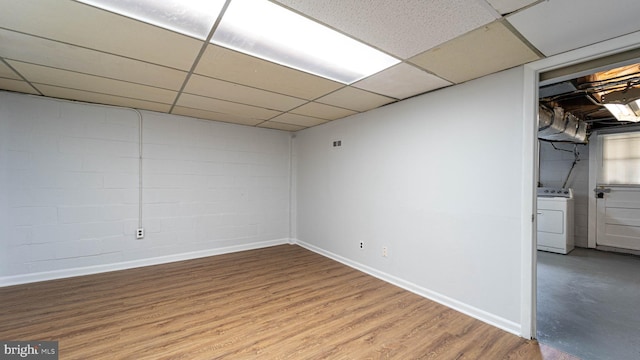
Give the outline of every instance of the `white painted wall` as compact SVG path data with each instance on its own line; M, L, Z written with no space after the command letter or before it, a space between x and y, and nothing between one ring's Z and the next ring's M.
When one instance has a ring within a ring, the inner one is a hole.
M147 234L143 240L136 240L134 234L138 224L138 117L135 111L0 92L0 229L1 260L0 285L33 281L124 268L289 242L289 195L290 135L284 132L215 122L143 111L144 156L143 169L144 190L143 225Z
M8 166L9 162L8 155L8 139L7 135L9 131L8 121L5 121L5 112L2 102L0 102L0 276L5 273L8 268L9 260L9 255L8 251L2 251L8 247L9 237L9 205L8 201L10 190L7 185L8 183Z
M297 196L297 239L303 245L394 282L519 334L521 317L521 209L523 109L523 68L516 68L320 126L298 132L295 141ZM342 140L342 147L332 147L332 140ZM381 255L383 246L388 247L388 258ZM364 249L359 249L359 241L365 241Z
M521 263L522 104L522 68L517 68L297 133L292 159L289 150L291 140L288 133L144 112L144 192L143 223L147 238L134 240L138 211L138 118L133 111L0 92L0 180L3 262L0 284L8 284L124 268L286 242L292 230L301 244L518 334L520 318ZM332 140L342 140L343 147L331 148ZM388 257L381 257L382 246L388 247ZM363 251L358 248L359 240L366 242Z
M592 196L593 192L589 190L589 146L580 144L577 148L579 154L579 159L567 183L567 187L573 188L574 192L574 223L575 245L581 247L588 247L588 197ZM543 186L550 187L561 187L568 175L575 156L568 152L554 149L550 143L541 140L540 145L540 182ZM573 151L573 145L565 143L555 143L556 148Z

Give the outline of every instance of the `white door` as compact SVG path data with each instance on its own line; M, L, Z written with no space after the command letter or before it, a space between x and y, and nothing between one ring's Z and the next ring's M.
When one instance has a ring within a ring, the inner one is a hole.
M640 250L640 188L611 186L597 189L598 196L597 201L597 236L596 241L597 245L601 245L627 249Z
M597 213L596 236L596 244L601 245L626 249L640 250L640 132L630 132L630 133L599 135L598 164L600 166L597 186L595 191Z

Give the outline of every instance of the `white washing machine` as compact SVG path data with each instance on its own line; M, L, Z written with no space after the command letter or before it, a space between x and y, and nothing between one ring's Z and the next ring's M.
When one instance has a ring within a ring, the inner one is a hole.
M537 249L557 253L566 254L574 249L574 214L573 193L572 189L558 188L538 188L537 193Z

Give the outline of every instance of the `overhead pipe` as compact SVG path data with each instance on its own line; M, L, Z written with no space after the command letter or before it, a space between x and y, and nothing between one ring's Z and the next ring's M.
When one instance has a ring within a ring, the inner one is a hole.
M572 114L564 111L561 107L554 107L552 110L544 106L540 105L538 115L538 138L549 141L568 141L578 143L586 143L587 137L586 131L587 129L587 124Z

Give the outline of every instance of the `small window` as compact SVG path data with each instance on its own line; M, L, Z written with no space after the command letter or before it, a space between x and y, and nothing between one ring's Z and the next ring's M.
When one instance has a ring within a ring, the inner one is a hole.
M618 134L602 135L602 162L601 179L600 183L607 184L640 185L640 132Z

